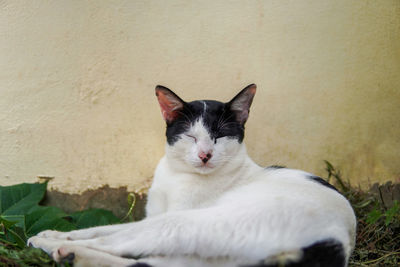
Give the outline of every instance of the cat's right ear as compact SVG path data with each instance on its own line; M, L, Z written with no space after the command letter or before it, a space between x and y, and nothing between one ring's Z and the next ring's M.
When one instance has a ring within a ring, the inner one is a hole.
M162 115L164 119L167 123L170 123L178 117L179 113L183 108L185 102L169 89L163 86L159 85L157 85L155 89L156 94L161 110Z

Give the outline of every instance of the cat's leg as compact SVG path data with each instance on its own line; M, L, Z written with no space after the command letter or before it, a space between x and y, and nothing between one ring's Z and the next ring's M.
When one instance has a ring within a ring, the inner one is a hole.
M240 257L246 253L245 246L248 246L249 236L249 232L237 230L245 225L239 224L234 211L229 210L229 207L213 207L211 208L179 211L166 213L155 216L134 224L134 227L125 232L117 233L114 236L125 240L120 242L111 248L112 253L118 253L134 257L140 255L144 256L149 255L197 255L203 258L209 258L229 256ZM251 221L248 225L251 232Z
M139 222L128 224L129 227L113 234L85 240L59 240L58 244L52 245L53 240L48 238L34 237L29 240L34 246L42 248L50 253L59 247L70 245L87 247L119 256L128 256L132 257L152 255L198 255L202 258L208 258L224 256L245 257L260 254L265 255L264 248L260 247L256 243L258 239L251 236L258 232L254 231L255 224L249 219L238 218L237 212L228 207L215 207L205 209L191 210L172 212L154 216Z
M61 263L67 263L71 264L73 263L75 267L83 266L87 267L94 266L92 267L101 266L126 266L131 265L137 263L137 261L133 259L129 259L120 257L104 252L85 247L73 245L63 245L63 240L50 239L46 238L35 237L31 239L31 244L35 247L39 247L52 257L56 262Z
M142 267L146 266L157 267L168 267L172 266L177 267L206 267L227 267L238 266L238 262L224 258L208 259L201 258L197 255L187 256L189 255L175 256L152 256L136 260L117 256L104 252L85 247L73 245L62 245L66 241L49 239L34 237L34 245L40 247L44 250L57 262L62 264L67 263L72 264L76 267L95 267L100 266L107 267L138 266Z
M73 264L74 267L96 267L100 266L105 267L122 267L134 265L138 262L133 259L124 258L116 256L100 251L84 247L74 246L60 246L57 250L53 251L51 255L54 260L59 263L66 263Z
M127 223L123 224L120 224L101 226L84 229L67 232L63 232L51 230L46 230L41 232L36 235L39 237L56 239L69 240L79 240L90 239L102 236L110 235L115 233L129 228L131 223Z

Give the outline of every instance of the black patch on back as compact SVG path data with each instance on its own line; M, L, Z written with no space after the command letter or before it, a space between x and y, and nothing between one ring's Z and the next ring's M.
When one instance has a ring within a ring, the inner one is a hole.
M152 266L146 263L140 262L136 263L132 265L127 266L129 267L152 267Z
M336 191L339 192L336 188L325 180L320 177L312 175L308 176L308 178L316 182L320 183L320 184Z
M282 266L288 267L341 267L345 266L345 256L343 247L341 243L333 239L329 239L320 241L302 249L303 255L301 259L297 262L288 262L285 264ZM277 264L262 264L247 266L248 267L279 267L283 265Z
M272 165L265 168L268 169L282 169L287 167L284 166L276 165Z
M205 125L210 133L211 137L216 140L221 137L228 137L237 139L240 144L244 137L244 126L237 121L234 113L230 110L228 105L221 102L210 100L204 100L202 101L196 101L185 103L183 109L179 112L179 116L175 120L170 123L167 123L166 135L168 144L172 145L179 140L179 135L187 131L201 116ZM204 102L206 105L206 112L204 112Z

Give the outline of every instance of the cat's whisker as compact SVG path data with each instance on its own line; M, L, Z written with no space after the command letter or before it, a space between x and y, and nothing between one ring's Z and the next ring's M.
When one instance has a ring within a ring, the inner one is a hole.
M230 119L234 116L234 114L230 114L229 116L225 118L222 122L218 124L218 128L219 130L222 125L223 125Z
M226 113L227 109L225 108L224 107L223 112L219 117L217 123L217 129L218 129L220 124L223 119L224 121L224 114Z
M189 118L189 116L181 111L178 111L178 114L183 115L185 119L185 123L186 122L189 124L187 125L191 125L191 118Z
M237 126L237 123L235 122L229 122L222 124L219 129L221 130L227 128L229 128L230 125Z

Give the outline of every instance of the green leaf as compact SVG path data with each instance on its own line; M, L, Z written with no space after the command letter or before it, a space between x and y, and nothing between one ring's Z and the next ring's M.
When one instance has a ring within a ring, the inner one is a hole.
M327 167L325 167L328 172L332 172L334 169L333 165L328 161L326 160L322 160L325 162L326 166Z
M374 209L369 213L368 213L366 221L369 224L373 224L377 222L383 215L379 210L375 208L376 209Z
M29 237L34 235L44 230L51 229L49 230L67 231L74 230L77 228L65 219L67 215L60 209L56 207L51 207L37 206L32 208L26 216L26 233Z
M96 226L106 225L111 224L118 223L119 219L110 211L105 210L101 209L91 209L83 211L77 212L76 212L70 215L72 219L74 224L76 225L77 229L81 229Z
M17 249L14 247L4 246L0 246L0 266L11 266L30 267L34 266L47 267L53 267L58 266L43 250L36 248L31 247L22 249Z
M0 186L0 214L5 215L19 215L24 214L30 210L34 206L38 204L43 198L46 191L47 183L43 183L29 184L23 183L25 184L21 184L10 186Z
M7 228L9 228L14 225L23 229L25 229L25 216L23 215L1 215L0 218L0 223L1 223Z
M15 224L17 224L21 218L21 216L23 220L24 218L24 216L14 215L9 216L5 215L4 216L0 216L0 225L1 223L4 227L9 228Z
M399 202L396 200L395 202L394 200L393 206L385 212L385 217L386 215L385 221L385 225L387 226L392 223L392 222L396 215L399 216L400 208Z
M0 240L7 244L11 244L20 248L24 248L27 238L47 229L62 231L68 231L95 226L111 224L120 222L119 220L112 212L100 209L93 209L74 213L70 217L59 208L40 206L39 203L43 198L46 191L47 183L41 184L22 184L10 186L0 186Z
M0 234L0 239L13 243L15 243L18 247L23 248L25 245L26 238L25 229L25 216L21 215L3 215L1 216L0 217L0 224L2 227Z
M6 234L11 236L13 240L14 241L15 241L18 247L23 248L25 247L26 241L26 237L22 229L17 227L13 227L15 228L8 228Z

